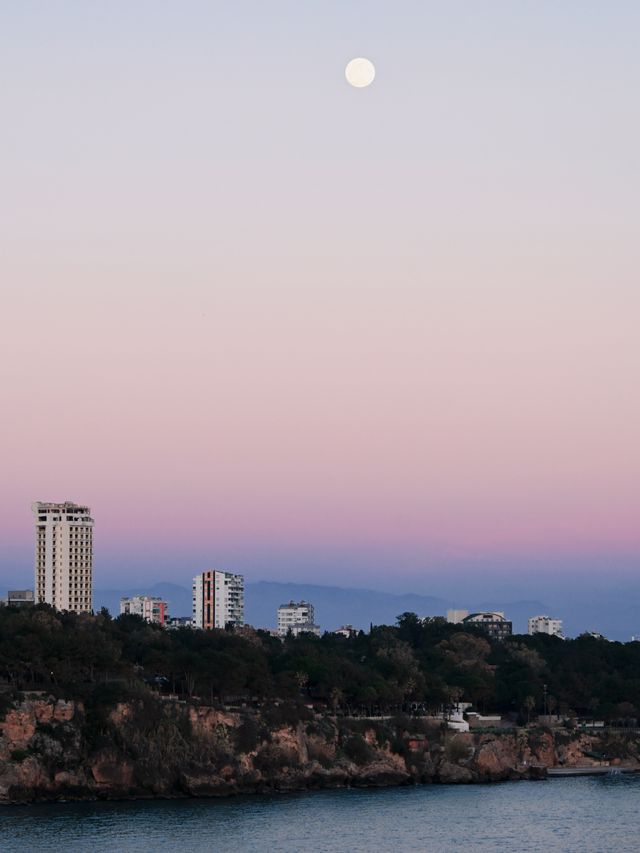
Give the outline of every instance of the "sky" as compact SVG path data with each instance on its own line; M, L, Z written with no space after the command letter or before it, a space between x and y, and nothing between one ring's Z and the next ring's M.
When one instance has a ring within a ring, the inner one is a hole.
M346 1L21 2L0 8L0 578L27 585L33 566L32 500L69 500L90 504L95 520L94 586L185 579L208 566L240 571L249 579L294 580L436 594L528 594L550 583L635 584L640 553L640 286L640 109L640 5L634 2L551 1L350 2ZM374 84L359 91L346 84L343 67L353 56L366 56L377 66Z

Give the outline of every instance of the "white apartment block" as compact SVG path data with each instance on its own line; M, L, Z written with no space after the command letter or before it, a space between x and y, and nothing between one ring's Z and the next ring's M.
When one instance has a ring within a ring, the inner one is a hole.
M244 626L244 576L217 570L209 570L197 575L193 579L193 613L192 624L194 628L209 629L216 628L223 629L229 624L238 627Z
M35 526L35 603L47 603L59 610L79 613L92 611L93 520L88 507L69 502L58 503L36 502L31 505Z
M310 633L320 636L320 627L314 624L314 608L312 604L303 601L299 602L290 601L288 604L283 604L278 608L277 619L277 631L279 636L286 636L290 630L295 637L302 633Z
M456 624L460 624L465 618L469 616L469 610L465 609L448 609L446 619L448 623Z
M146 595L139 595L131 597L122 597L120 600L120 615L127 614L136 615L151 623L156 623L164 626L167 614L167 604L162 598Z
M544 615L530 617L528 620L528 634L532 635L537 633L541 633L549 635L563 637L563 623L561 619L557 619Z

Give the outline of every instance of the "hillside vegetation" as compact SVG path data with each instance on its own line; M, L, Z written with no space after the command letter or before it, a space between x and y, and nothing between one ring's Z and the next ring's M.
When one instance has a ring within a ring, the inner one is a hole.
M565 641L549 636L515 636L503 642L491 642L480 630L461 629L440 619L421 620L409 612L399 617L395 626L376 626L349 638L331 634L281 639L247 628L237 631L165 630L128 615L113 620L105 610L95 616L58 613L45 605L27 609L0 608L0 700L7 708L21 692L45 691L55 697L84 701L88 707L117 703L149 689L212 705L248 701L293 700L349 714L395 713L401 711L428 711L461 699L472 702L479 711L510 712L521 721L533 712L542 713L545 700L548 711L600 717L609 721L634 719L640 706L640 643L616 643L585 636Z

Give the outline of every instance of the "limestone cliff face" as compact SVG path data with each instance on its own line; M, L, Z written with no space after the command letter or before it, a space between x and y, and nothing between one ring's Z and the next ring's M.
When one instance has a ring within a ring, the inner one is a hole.
M548 766L589 764L605 746L613 761L638 762L640 747L637 737L620 737L617 743L602 744L602 736L533 729L491 734L459 734L443 731L436 721L402 719L383 721L348 720L303 710L302 718L280 708L234 711L168 702L150 696L108 708L87 709L80 703L43 696L28 698L10 708L0 726L0 802L75 799L196 796L354 786L381 786L431 782L464 783L543 777Z

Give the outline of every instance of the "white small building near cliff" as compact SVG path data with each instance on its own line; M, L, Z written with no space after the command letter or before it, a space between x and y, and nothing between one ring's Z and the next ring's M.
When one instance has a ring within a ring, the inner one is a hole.
M553 618L546 615L540 615L528 618L528 634L532 635L540 633L563 638L563 624L561 619Z

